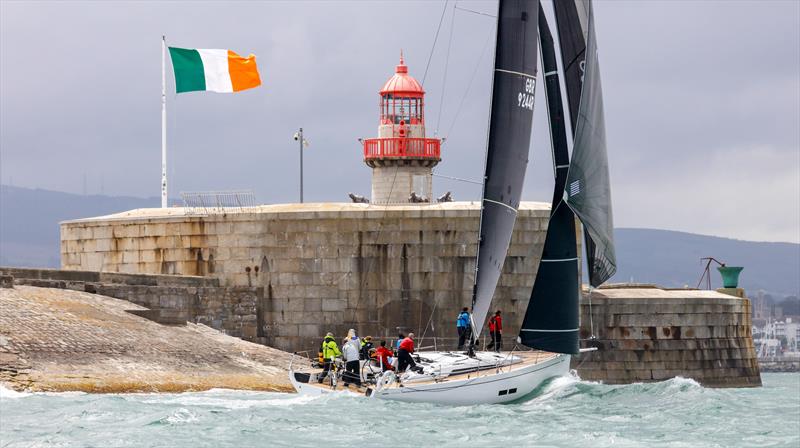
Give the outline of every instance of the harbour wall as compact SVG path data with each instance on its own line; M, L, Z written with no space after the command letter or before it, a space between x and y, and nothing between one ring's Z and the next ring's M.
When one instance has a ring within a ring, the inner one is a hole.
M410 331L427 336L421 343L455 347L454 321L459 309L471 304L480 211L479 203L455 202L429 205L381 206L362 204L295 204L263 206L245 210L214 210L203 214L181 208L136 210L115 215L66 222L61 224L61 257L64 270L107 271L136 274L171 274L217 278L221 287L258 288L258 336L270 345L287 351L314 350L327 331L343 336L349 328L357 328L360 334L389 339ZM503 310L508 332L517 332L523 317L543 247L549 215L549 204L522 202L493 306Z
M677 376L691 378L708 387L751 387L760 385L760 375L750 332L750 300L713 291L683 290L668 290L646 285L622 285L586 292L581 301L581 338L591 340L584 344L598 348L595 352L583 353L573 358L572 366L583 379L615 384L658 381ZM217 279L166 275L106 273L41 269L0 268L0 275L8 279L13 278L15 284L86 291L130 301L149 309L130 312L167 325L181 325L187 321L204 324L245 340L270 345L271 324L264 320L268 307L261 287L220 287ZM453 348L452 328L447 327L449 334L438 338L442 348ZM505 341L508 349L515 333L507 328ZM319 339L311 347L299 346L291 350L313 349Z
M205 325L233 336L252 342L269 345L265 333L267 328L262 319L264 306L263 287L220 287L218 279L193 276L183 276L102 272L0 267L0 275L13 279L14 284L38 287L76 290L125 300L148 309L129 312L165 325L184 325L188 322Z
M315 350L327 331L343 336L350 327L362 334L391 340L400 331L425 335L421 345L447 349L456 347L454 322L458 309L471 303L480 210L477 203L461 202L429 205L381 206L362 204L295 204L262 206L244 210L147 209L61 223L62 271L99 271L89 288L151 308L151 318L166 324L185 320L203 323L236 336L289 351ZM573 365L587 379L616 383L656 380L681 375L711 386L757 385L761 383L750 331L749 300L711 291L628 287L595 290L581 301L581 337L593 340L599 351L575 357ZM545 239L549 210L548 205L523 202L492 306L504 310L505 348L511 348L526 307ZM180 287L166 278L182 278ZM146 280L145 288L129 284Z
M573 358L573 368L577 369L582 379L600 381L611 384L625 384L636 382L660 381L677 376L691 378L708 387L753 387L761 385L759 365L752 337L751 306L749 299L743 297L743 290L719 290L727 292L687 289L664 289L649 285L613 285L584 293L581 303L581 339L590 339L587 345L597 347L597 351L585 353Z

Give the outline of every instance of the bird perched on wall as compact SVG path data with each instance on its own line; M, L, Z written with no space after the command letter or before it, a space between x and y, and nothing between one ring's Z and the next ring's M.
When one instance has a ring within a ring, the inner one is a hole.
M441 203L444 202L451 202L454 200L450 191L449 191L437 198L437 202Z
M349 193L348 195L351 199L353 203L369 203L369 200L367 199L363 196L357 195L353 193Z
M409 197L409 202L416 203L422 203L429 202L428 198L423 196L419 196L413 191L412 191Z

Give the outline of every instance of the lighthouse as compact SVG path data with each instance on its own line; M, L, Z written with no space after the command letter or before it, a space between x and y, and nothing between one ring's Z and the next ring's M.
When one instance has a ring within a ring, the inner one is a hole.
M441 139L427 138L425 128L424 99L425 93L420 83L409 74L401 51L399 64L396 66L394 75L383 85L380 92L378 138L362 139L365 164L372 169L372 178L371 203L386 205L430 202L432 195L432 168L440 162Z

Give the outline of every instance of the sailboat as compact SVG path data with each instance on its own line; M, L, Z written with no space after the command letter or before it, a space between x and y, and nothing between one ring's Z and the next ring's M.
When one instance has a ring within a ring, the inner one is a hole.
M479 335L485 322L508 249L521 197L528 157L532 124L538 52L537 36L541 44L553 157L555 184L550 220L540 265L517 342L534 350L497 353L474 351L474 339L467 352L419 352L417 364L423 369L396 374L392 371L376 372L368 385L354 390L372 398L412 402L431 402L454 405L489 404L510 402L529 394L548 379L568 374L571 356L587 350L579 347L578 295L580 286L575 216L584 224L590 284L597 287L614 274L616 267L613 244L610 194L601 93L591 4L583 0L561 0L555 2L562 58L565 62L567 92L574 131L573 155L570 161L554 44L539 0L499 0L492 97L473 299L472 334ZM295 371L290 364L289 378L298 393L317 395L342 390L333 374L322 385L316 381L318 373Z

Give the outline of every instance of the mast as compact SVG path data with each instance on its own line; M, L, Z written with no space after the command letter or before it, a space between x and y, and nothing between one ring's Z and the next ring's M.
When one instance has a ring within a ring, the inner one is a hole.
M162 62L161 66L162 70L162 83L161 102L162 134L161 138L162 148L162 159L161 182L161 208L168 208L167 171L167 162L166 119L166 86L165 63L166 51L165 36L162 34Z
M567 181L566 202L584 225L584 236L590 285L594 287L599 286L616 272L616 260L613 238L613 218L611 208L611 196L606 144L602 92L599 71L592 2L579 0L554 1L562 59L565 69L565 81L574 138L572 160Z
M478 337L485 321L507 252L515 222L527 165L533 114L537 58L537 32L538 0L500 0L499 5L491 109L481 210L479 241L473 297L472 333L473 339Z
M541 5L539 15L539 33L545 84L545 94L547 102L555 180L550 219L540 263L520 333L520 342L529 347L552 352L573 354L578 352L579 321L578 308L579 281L575 218L573 213L563 200L569 166L569 159L566 124L562 102L554 42Z

